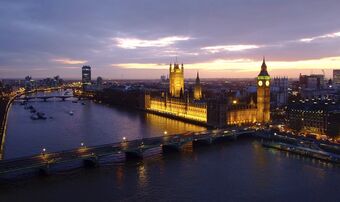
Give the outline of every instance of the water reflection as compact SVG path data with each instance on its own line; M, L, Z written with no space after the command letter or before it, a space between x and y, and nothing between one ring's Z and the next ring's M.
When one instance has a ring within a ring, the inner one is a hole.
M151 126L152 125L154 130L163 130L163 135L165 130L167 134L173 134L177 132L178 131L197 131L204 130L204 128L199 126L168 118L153 114L145 113L145 116L146 124Z
M147 173L146 165L142 162L139 162L141 163L137 166L138 182L139 186L142 188L146 187L147 185L148 180Z
M115 171L116 175L117 183L118 186L122 187L124 183L125 177L125 171L123 166L118 166Z

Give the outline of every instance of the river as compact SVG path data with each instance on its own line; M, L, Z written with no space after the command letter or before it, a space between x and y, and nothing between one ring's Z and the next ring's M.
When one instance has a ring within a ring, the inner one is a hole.
M264 149L255 139L241 139L234 142L219 143L209 146L196 148L189 144L185 146L181 152L165 155L158 151L141 161L117 162L94 169L79 169L44 177L36 177L0 185L0 201L138 201L291 201L339 201L340 173L339 167L316 160L271 149ZM79 101L79 102L51 100L46 102L38 101L28 103L46 114L47 120L31 120L30 112L17 102L12 107L9 115L8 128L5 145L5 159L25 156L39 153L43 147L50 151L56 151L78 147L82 141L86 145L96 145L121 141L124 136L130 140L139 138L163 135L164 131L171 134L189 131L199 131L205 128L150 114L97 104L91 101Z

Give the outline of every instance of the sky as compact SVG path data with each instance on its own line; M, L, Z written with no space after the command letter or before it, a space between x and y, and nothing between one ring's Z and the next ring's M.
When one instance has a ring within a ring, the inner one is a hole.
M334 0L176 0L109 0L59 0L55 1L39 0L0 0L0 78L22 78L28 74L37 79L59 75L63 78L80 78L82 65L91 65L93 77L101 76L105 79L155 79L168 74L169 64L176 61L184 64L186 78L193 78L199 70L201 78L252 78L258 75L264 55L270 76L279 76L298 77L299 73L306 74L322 74L323 69L327 77L331 76L332 69L340 69L340 0Z

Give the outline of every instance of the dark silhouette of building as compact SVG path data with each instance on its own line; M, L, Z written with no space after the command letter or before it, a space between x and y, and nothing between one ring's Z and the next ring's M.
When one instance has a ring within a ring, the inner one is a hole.
M333 83L339 85L340 85L340 69L334 69L333 72Z
M271 92L273 100L271 100L273 105L276 107L279 107L286 106L288 101L288 78L286 77L275 77L272 82L271 88Z
M91 67L89 66L83 66L82 69L82 86L84 87L91 84Z

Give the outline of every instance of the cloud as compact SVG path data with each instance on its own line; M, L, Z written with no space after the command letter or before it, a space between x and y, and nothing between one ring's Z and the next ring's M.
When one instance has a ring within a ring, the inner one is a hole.
M243 51L251 49L256 49L261 47L262 46L254 45L220 45L216 46L210 46L201 48L201 50L206 50L211 53L216 53L224 51L228 51L233 52Z
M180 41L184 41L192 39L191 37L185 36L172 36L168 37L160 38L153 40L147 40L135 38L114 38L115 42L116 40L116 45L121 48L128 49L133 49L147 47L166 47L174 44Z
M144 63L122 63L120 64L111 64L112 67L117 67L129 69L163 69L168 68L167 65L168 64L160 64Z
M273 1L253 0L245 2L238 0L216 0L212 2L204 0L168 1L152 1L147 0L133 1L129 0L121 1L106 1L100 4L93 1L73 0L75 1L62 0L39 3L33 0L18 1L8 0L1 0L0 5L0 45L0 77L9 77L16 78L31 75L35 77L43 77L58 74L63 77L79 79L81 75L79 69L71 67L81 66L89 60L94 68L93 73L111 78L124 74L126 78L152 78L157 77L157 71L145 69L141 68L137 71L130 67L165 68L158 71L167 71L168 65L156 65L160 63L168 63L175 60L176 55L179 61L184 63L189 72L197 68L214 69L248 68L257 72L258 62L264 55L271 59L268 63L282 65L289 71L296 67L315 68L332 67L338 69L340 65L321 59L334 56L340 56L340 47L337 43L340 25L340 16L338 0L331 0L326 2L314 0L287 1ZM313 64L299 61L315 61L318 57L322 62ZM77 11L92 10L85 15L81 15ZM31 71L35 68L47 68L47 71ZM238 58L246 58L252 61L237 61ZM112 63L125 65L112 68ZM221 76L221 70L214 76ZM12 70L4 72L4 67ZM308 69L304 73L311 73ZM231 77L239 74L230 74ZM60 67L70 67L65 69Z
M59 67L62 69L72 69L70 70L75 69L80 69L80 67L78 66L66 66L64 67Z
M335 38L340 37L340 32L336 32L328 34L312 37L308 38L303 38L298 41L303 42L304 42L308 43L313 41L315 40L322 39L331 38Z
M65 59L53 59L52 61L62 64L73 65L79 64L83 64L87 62L87 60L79 60L67 59L63 58Z
M217 70L235 70L245 72L254 72L259 71L263 60L254 60L246 58L239 58L237 59L218 59L204 62L184 64L184 69L194 69ZM331 69L336 66L340 66L340 56L332 57L318 58L307 60L285 61L272 61L268 60L266 61L268 68L269 72L274 69L299 69L303 70L318 69ZM167 69L169 64L141 63L123 63L119 64L112 64L111 67L117 67L131 69Z

